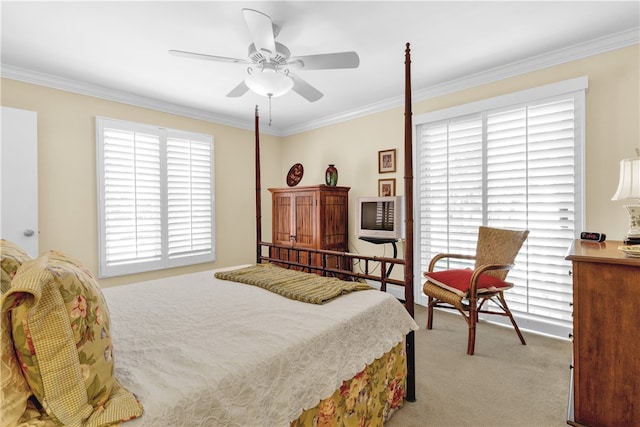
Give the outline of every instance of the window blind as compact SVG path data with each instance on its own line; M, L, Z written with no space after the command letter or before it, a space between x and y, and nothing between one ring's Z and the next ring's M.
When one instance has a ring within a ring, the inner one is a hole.
M100 277L121 275L215 260L214 230L213 138L209 136L102 118L96 118L98 154L99 241Z
M210 145L206 142L189 139L168 138L167 147L168 207L168 253L171 258L209 251L212 245L212 186Z
M482 109L474 113L421 123L416 126L417 180L417 227L419 239L417 252L421 271L426 271L431 257L442 252L474 254L478 225L504 228L529 229L530 233L508 277L516 286L504 294L521 327L566 337L572 327L571 307L572 287L569 264L564 258L571 242L581 230L581 164L582 112L583 96L578 92L489 109ZM440 268L455 268L472 267L472 261L456 260ZM488 315L487 320L501 320Z
M104 132L103 156L104 174L104 241L105 259L108 264L123 264L141 260L156 261L161 257L161 248L160 143L158 136L130 130L107 128Z

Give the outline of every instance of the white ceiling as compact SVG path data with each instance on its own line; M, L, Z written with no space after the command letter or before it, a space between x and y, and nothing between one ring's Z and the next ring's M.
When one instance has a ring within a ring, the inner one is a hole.
M285 44L295 56L355 50L361 58L358 69L301 71L297 74L325 94L323 98L311 104L293 91L272 100L272 123L269 133L285 135L390 106L401 105L404 86L404 47L411 42L413 91L425 95L457 82L481 82L568 60L614 47L638 43L640 28L640 1L537 1L462 2L458 1L197 1L118 1L38 2L1 1L1 55L3 76L156 108L250 129L256 104L263 118L268 115L268 99L249 92L239 99L225 97L246 75L246 65L211 62L173 56L166 51L174 49L245 59L251 40L240 9L247 7L267 13L281 29L276 41Z

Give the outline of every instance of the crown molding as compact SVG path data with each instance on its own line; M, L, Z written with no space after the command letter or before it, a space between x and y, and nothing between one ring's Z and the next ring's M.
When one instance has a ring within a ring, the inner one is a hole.
M613 50L622 48L640 43L640 27L631 29L557 50L460 78L412 91L412 102L417 102L501 80ZM66 79L17 67L3 65L0 74L3 77L118 102L247 130L253 130L253 117L243 121L224 116L214 114L205 110L187 107L79 81ZM404 97L400 95L388 99L283 129L261 128L264 133L282 137L289 136L399 107L404 104Z
M247 130L253 130L253 116L248 117L246 121L237 120L229 117L214 114L208 111L185 106L138 95L76 80L72 80L49 74L39 72L10 65L3 64L0 73L2 77L65 91L99 98L163 112L169 113Z
M542 69L633 45L640 44L640 27L631 29L550 52L460 78L412 91L412 102L418 102L482 85L528 73ZM364 106L335 115L329 116L288 128L284 130L285 137L299 133L342 122L399 107L404 106L404 95L399 96Z

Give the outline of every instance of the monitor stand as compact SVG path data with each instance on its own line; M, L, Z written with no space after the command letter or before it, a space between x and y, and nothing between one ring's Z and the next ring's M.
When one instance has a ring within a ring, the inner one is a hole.
M370 243L377 244L384 244L391 243L393 248L393 258L397 258L397 246L396 244L399 239L381 238L363 237L359 237L359 239ZM386 277L390 277L394 264L391 264L387 271Z

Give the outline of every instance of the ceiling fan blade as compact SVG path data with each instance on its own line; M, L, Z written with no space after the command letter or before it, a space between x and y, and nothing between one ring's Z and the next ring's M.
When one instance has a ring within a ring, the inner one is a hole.
M239 97L245 94L249 89L248 87L243 80L233 89L227 94L227 97Z
M289 60L289 64L295 67L300 67L300 69L309 70L332 69L340 69L357 68L360 62L358 54L352 50L347 52L342 52L323 54L311 55L294 57Z
M178 56L194 59L208 60L217 62L238 63L252 63L248 61L243 59L232 58L210 55L191 52L171 49L173 50L169 50L169 53L173 55Z
M292 89L297 93L306 99L310 102L314 102L318 100L324 96L322 92L319 91L304 80L297 76L289 72L289 76L292 80L294 84Z
M257 51L263 53L268 59L276 52L274 32L274 27L271 19L268 15L253 9L244 8L242 11L250 34Z

